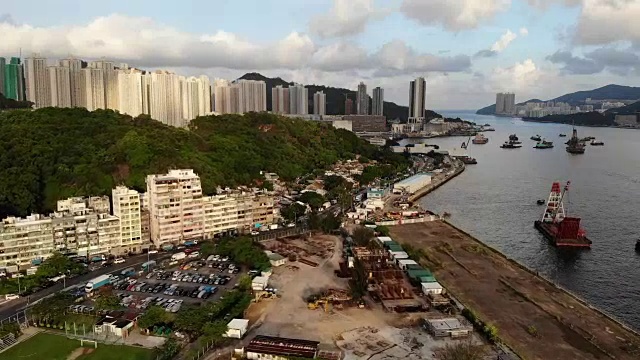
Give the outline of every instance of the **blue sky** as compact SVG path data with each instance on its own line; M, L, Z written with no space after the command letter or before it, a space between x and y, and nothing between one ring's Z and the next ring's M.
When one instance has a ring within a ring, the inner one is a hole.
M386 100L407 104L408 82L416 76L426 76L428 80L427 106L436 109L472 109L492 103L496 91L515 91L519 101L535 98L549 99L567 92L593 88L612 83L635 85L639 74L640 27L634 25L640 17L640 0L271 0L147 1L139 0L94 2L74 0L44 1L24 0L3 3L0 9L0 55L13 56L21 47L26 55L36 52L53 60L70 55L87 59L104 57L146 69L164 68L188 75L206 74L211 77L235 78L250 70L293 81L353 88L363 79L370 87L384 86Z

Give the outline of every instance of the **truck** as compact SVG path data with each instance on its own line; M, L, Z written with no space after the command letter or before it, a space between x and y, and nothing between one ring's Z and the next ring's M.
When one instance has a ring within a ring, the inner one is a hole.
M90 293L105 285L106 285L110 284L111 280L110 275L101 275L91 280L87 283L85 287L85 291L86 293Z
M174 261L185 259L187 255L186 254L185 252L180 252L176 253L171 256L171 260L175 260Z
M156 262L155 260L151 260L146 262L141 265L143 270L145 271L149 271L152 268L156 266Z
M132 267L121 271L121 275L127 277L128 277L135 274L136 272L134 268Z

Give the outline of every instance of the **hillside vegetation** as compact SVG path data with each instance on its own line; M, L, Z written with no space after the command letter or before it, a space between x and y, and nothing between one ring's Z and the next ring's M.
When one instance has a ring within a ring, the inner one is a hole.
M170 127L144 116L133 118L108 110L90 112L85 109L46 108L33 111L19 110L0 112L0 217L11 215L23 216L31 212L47 212L53 210L57 200L68 197L109 194L115 185L122 184L144 191L146 174L163 173L172 168L193 168L201 176L204 193L212 194L217 186L262 185L260 171L276 172L285 180L293 180L300 176L326 167L340 159L352 158L357 154L401 166L407 166L403 156L384 151L358 138L351 132L334 128L324 123L290 119L264 113L200 117L192 122L190 130Z

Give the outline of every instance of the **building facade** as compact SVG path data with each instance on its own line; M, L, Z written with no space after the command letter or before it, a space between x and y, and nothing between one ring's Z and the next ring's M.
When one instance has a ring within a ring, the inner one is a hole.
M119 98L118 105L119 105L118 112L135 117L143 113L143 85L142 78L143 76L141 71L134 69L130 69L126 70L122 70L118 72L118 92Z
M81 81L83 81L86 95L86 107L89 111L93 111L97 109L105 109L105 91L103 70L96 68L85 68L81 70Z
M358 84L356 103L357 101L357 115L369 115L369 97L367 91L366 85L361 81L359 85Z
M165 124L177 127L182 127L185 125L181 103L181 92L179 78L176 74L166 71L156 71L151 73L150 96L150 114L152 118Z
M61 66L51 66L47 68L51 94L51 106L58 107L72 107L71 96L71 80L69 68Z
M0 94L1 92L4 96L5 90L5 74L6 60L4 57L0 57Z
M36 55L25 59L24 70L26 89L26 99L34 103L34 108L41 108L51 106L51 90L49 78L47 71L47 59Z
M319 91L314 94L314 105L313 103L314 109L314 115L326 115L326 95L323 91Z
M272 112L279 114L290 114L290 100L289 89L279 85L272 89Z
M380 88L381 87L377 87L373 89L372 106L372 115L377 116L383 116L384 96L384 89Z
M25 83L23 67L20 58L12 57L7 65L5 65L3 69L0 69L4 74L4 96L7 98L19 101L23 101L26 99L25 90Z
M136 191L123 186L118 186L112 190L113 215L119 218L120 246L124 247L123 251L137 253L142 249L143 242L142 231L142 222L141 209L140 194Z
M308 89L301 84L295 84L289 87L289 96L290 98L289 103L290 109L289 114L308 115Z
M242 94L241 99L240 113L251 112L261 112L266 111L267 107L266 96L266 83L263 81L248 80L242 79L237 81L237 85L238 85Z
M516 115L515 97L515 93L497 93L496 96L495 114L502 115Z
M424 120L426 97L426 81L423 77L419 77L414 80L410 82L409 97L409 113L408 115L410 122L421 122Z
M352 100L347 97L345 100L345 115L349 115L353 114L353 100Z

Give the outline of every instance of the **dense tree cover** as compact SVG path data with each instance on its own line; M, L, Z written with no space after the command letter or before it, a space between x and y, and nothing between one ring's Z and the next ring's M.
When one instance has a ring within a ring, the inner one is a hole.
M36 110L17 110L0 112L0 176L0 217L11 215L24 216L31 212L46 212L54 210L56 201L66 197L110 194L114 185L121 184L144 191L146 174L165 173L169 168L193 168L201 176L204 193L213 194L217 186L234 186L244 184L263 184L261 170L277 173L286 182L319 169L326 168L340 159L354 158L357 153L371 159L406 167L405 158L386 149L380 149L358 138L352 133L343 129L336 129L325 123L286 118L265 113L200 117L191 122L190 129L180 129L164 125L145 116L134 118L108 110L89 111L79 108L45 108Z
M313 230L317 230L321 231L325 233L330 233L340 228L341 224L341 217L337 216L332 213L320 214L322 213L314 212L309 215L308 224L309 228Z
M148 329L153 327L157 325L171 323L174 319L174 314L166 312L162 307L157 306L153 305L146 309L144 313L139 317L138 322L138 327L141 329Z
M296 202L282 208L281 209L280 213L283 218L291 222L294 222L305 214L307 208L303 205Z
M314 191L307 191L302 193L298 199L299 201L309 205L313 210L317 210L322 207L326 200L324 196Z
M361 225L353 230L352 237L355 243L359 246L368 246L374 236L374 232L370 229Z
M34 318L51 322L58 322L63 321L68 309L68 307L74 303L73 297L69 293L59 292L52 296L41 300L36 304L29 308L29 314Z
M49 283L50 278L63 274L66 276L81 274L87 272L85 266L71 260L67 257L57 252L56 252L40 264L35 275L30 275L20 278L16 277L12 278L4 278L0 280L0 295L7 294L29 293L33 288L45 286Z
M394 175L397 173L397 169L392 165L383 164L381 165L371 165L364 168L362 174L358 176L358 180L361 185L366 185L371 183L377 179L389 177Z
M217 253L224 256L228 256L236 262L260 271L270 268L270 262L261 245L248 237L241 237L237 238L233 237L227 237L220 240L217 245Z
M106 290L101 291L99 297L95 301L94 307L98 310L115 310L121 307L120 303L120 299L107 287L102 287Z
M219 301L202 303L200 306L192 305L185 306L182 310L178 312L174 324L175 328L180 331L187 333L194 338L204 335L208 336L212 338L219 337L227 330L226 324L233 318L242 317L244 312L251 302L251 296L247 292L239 290L228 291Z

